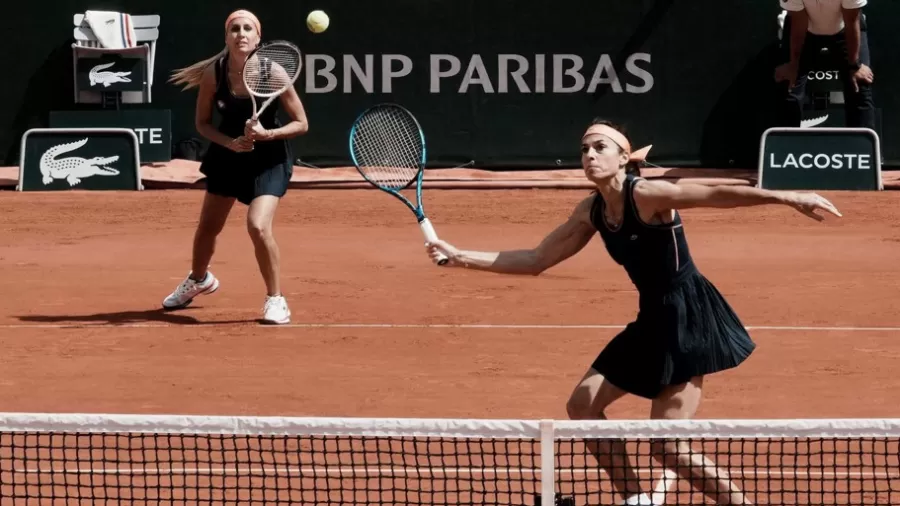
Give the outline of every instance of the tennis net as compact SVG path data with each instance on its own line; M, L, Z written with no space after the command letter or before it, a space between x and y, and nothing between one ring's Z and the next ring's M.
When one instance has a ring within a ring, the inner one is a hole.
M0 413L0 505L40 504L93 505L291 505L600 505L623 504L612 482L631 489L638 486L654 504L717 504L691 486L691 475L707 478L694 483L702 490L713 491L717 483L730 481L748 504L785 505L900 505L900 419L780 420L578 421L238 417ZM631 474L618 456L625 449L634 468ZM738 497L721 495L718 505Z

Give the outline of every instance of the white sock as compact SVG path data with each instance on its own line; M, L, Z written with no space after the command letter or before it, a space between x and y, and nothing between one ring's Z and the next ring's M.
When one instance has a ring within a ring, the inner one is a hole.
M631 496L625 499L624 505L629 506L653 506L652 499L645 493L640 494Z

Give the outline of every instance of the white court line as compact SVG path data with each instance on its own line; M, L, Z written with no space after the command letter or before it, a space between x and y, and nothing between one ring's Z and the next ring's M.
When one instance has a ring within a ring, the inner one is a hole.
M266 475L368 475L411 475L434 476L494 474L519 475L525 474L537 476L541 474L540 468L447 468L383 467L375 468L351 467L242 467L148 468L137 467L120 469L112 468L40 469L29 469L17 468L12 472L30 474L99 474L122 475L167 475L171 474L200 475L245 475L249 474ZM756 478L760 477L814 479L900 479L900 474L857 471L836 472L799 470L777 470L761 468L739 468L727 470L730 478ZM555 474L579 476L607 474L601 469L567 469L556 470ZM652 470L644 468L636 471L642 475L655 475L660 473L661 469ZM667 470L666 481L676 478Z
M300 323L296 324L274 325L257 324L249 325L254 327L275 329L284 328L306 328L347 329L351 328L366 329L399 329L403 328L424 329L491 329L501 330L505 329L590 330L604 329L613 330L623 329L626 325L618 324L452 324L401 324L379 323ZM81 328L152 328L241 326L233 323L203 323L189 324L145 323L73 323L43 324L0 324L0 328L12 329L33 328L56 329ZM813 332L817 331L872 332L900 332L900 327L836 326L757 326L748 325L747 330L768 330Z

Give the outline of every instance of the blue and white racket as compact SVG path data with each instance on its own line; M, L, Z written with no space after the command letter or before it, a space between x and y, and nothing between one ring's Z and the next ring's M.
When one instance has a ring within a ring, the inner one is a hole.
M399 199L412 210L427 241L431 242L438 239L430 220L426 217L422 203L422 186L426 157L425 138L420 125L414 116L405 108L396 104L386 103L374 106L364 111L355 121L350 131L349 144L351 158L358 171L366 180L377 188ZM399 192L415 182L416 205ZM438 265L446 265L447 257L439 258Z

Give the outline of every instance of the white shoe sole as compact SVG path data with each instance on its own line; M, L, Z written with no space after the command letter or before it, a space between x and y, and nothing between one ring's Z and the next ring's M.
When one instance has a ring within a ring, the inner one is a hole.
M265 324L276 325L285 324L290 323L290 313L288 313L285 319L281 320L275 320L263 318L261 322Z
M182 309L190 305L194 299L198 296L203 295L209 295L217 291L219 287L219 282L218 278L215 278L211 286L205 290L198 293L198 294L179 305L171 306L167 306L163 302L163 308L167 310L173 310Z

